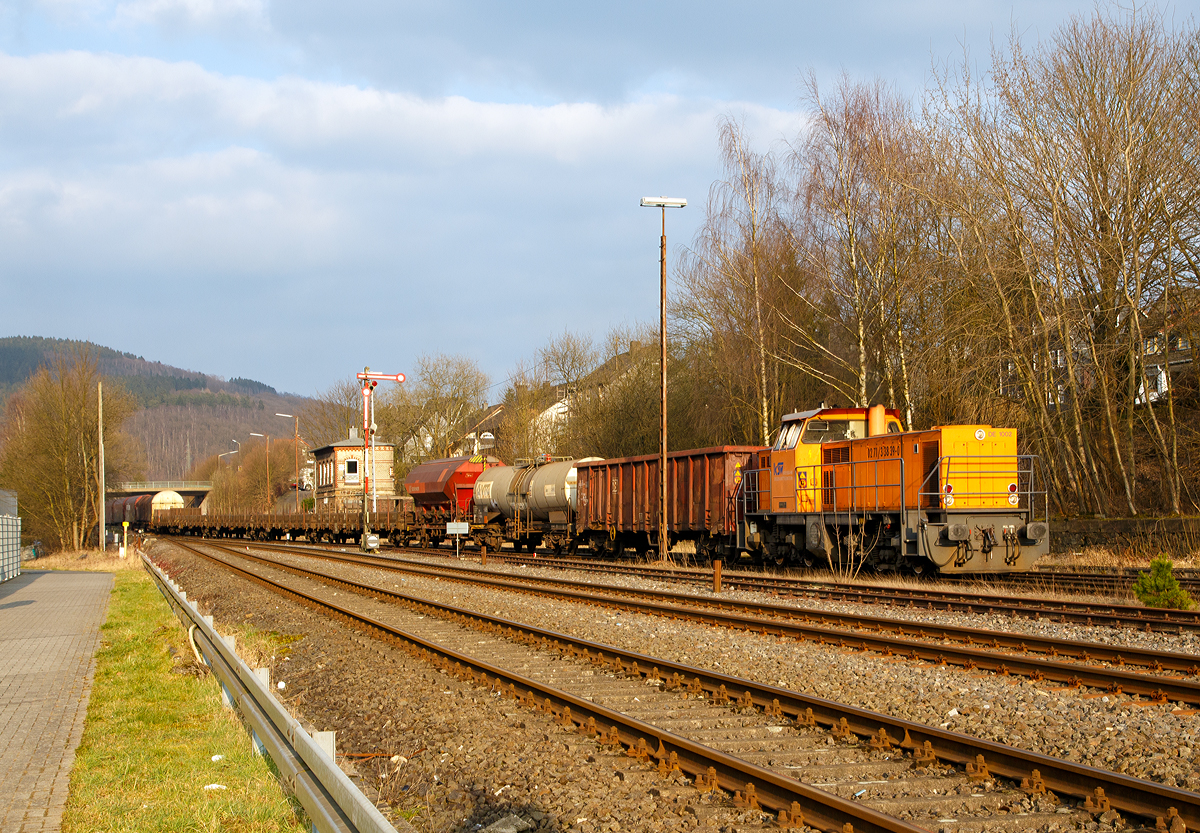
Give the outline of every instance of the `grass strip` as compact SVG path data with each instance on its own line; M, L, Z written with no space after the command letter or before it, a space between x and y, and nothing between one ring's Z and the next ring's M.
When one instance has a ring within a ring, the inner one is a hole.
M219 685L212 675L200 676L185 632L149 576L139 569L118 569L99 648L82 743L77 750L63 826L63 831L163 831L260 833L307 830L302 810L283 793L269 761L255 755L249 737L233 712L221 706Z

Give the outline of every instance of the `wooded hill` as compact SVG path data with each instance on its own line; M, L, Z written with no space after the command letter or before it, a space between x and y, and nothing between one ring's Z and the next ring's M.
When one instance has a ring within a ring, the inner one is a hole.
M283 394L263 383L243 378L225 380L203 373L183 369L85 341L21 336L0 338L0 408L55 352L87 347L94 353L107 390L109 383L123 387L135 398L138 408L125 427L144 450L147 479L182 479L197 461L237 448L233 440L249 445L251 431L277 437L293 435L291 421L275 416L276 412L293 413L307 401L305 397Z

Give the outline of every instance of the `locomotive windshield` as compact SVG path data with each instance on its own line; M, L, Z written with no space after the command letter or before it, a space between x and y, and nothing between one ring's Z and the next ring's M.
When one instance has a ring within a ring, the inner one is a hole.
M805 425L802 442L806 444L815 444L838 441L848 439L858 439L866 437L866 420L823 420L811 419Z
M791 422L784 425L780 432L780 434L775 446L775 450L782 450L791 449L795 447L803 425L801 422Z

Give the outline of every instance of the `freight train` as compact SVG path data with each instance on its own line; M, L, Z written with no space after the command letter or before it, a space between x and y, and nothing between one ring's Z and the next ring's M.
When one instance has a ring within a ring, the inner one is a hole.
M1016 430L982 425L936 427L925 431L906 431L896 410L873 408L821 408L786 415L773 447L725 446L669 453L667 459L665 520L671 545L686 542L697 563L747 558L757 563L913 572L973 573L1025 571L1049 549L1048 504L1037 456L1018 454ZM411 498L372 516L372 530L396 544L439 544L450 522L469 523L468 542L495 550L507 543L519 550L543 546L559 554L585 547L599 557L648 552L658 542L660 457L647 455L615 459L541 459L510 467L493 457L460 457L426 462L411 470L404 483ZM362 531L355 513L213 516L195 510L155 511L147 528L169 533L351 541Z

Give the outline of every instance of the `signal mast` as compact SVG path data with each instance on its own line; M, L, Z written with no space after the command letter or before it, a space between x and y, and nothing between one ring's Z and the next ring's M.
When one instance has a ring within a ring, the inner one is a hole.
M378 545L377 538L374 542L375 546L369 546L369 540L372 536L370 526L370 510L368 506L368 494L370 490L374 460L374 437L377 427L373 420L373 403L371 397L379 381L389 381L400 383L405 381L405 374L392 374L372 373L369 367L364 367L364 371L357 374L357 379L362 380L363 412L363 447L364 451L363 468L362 524L363 528L359 547L365 551L376 549Z

